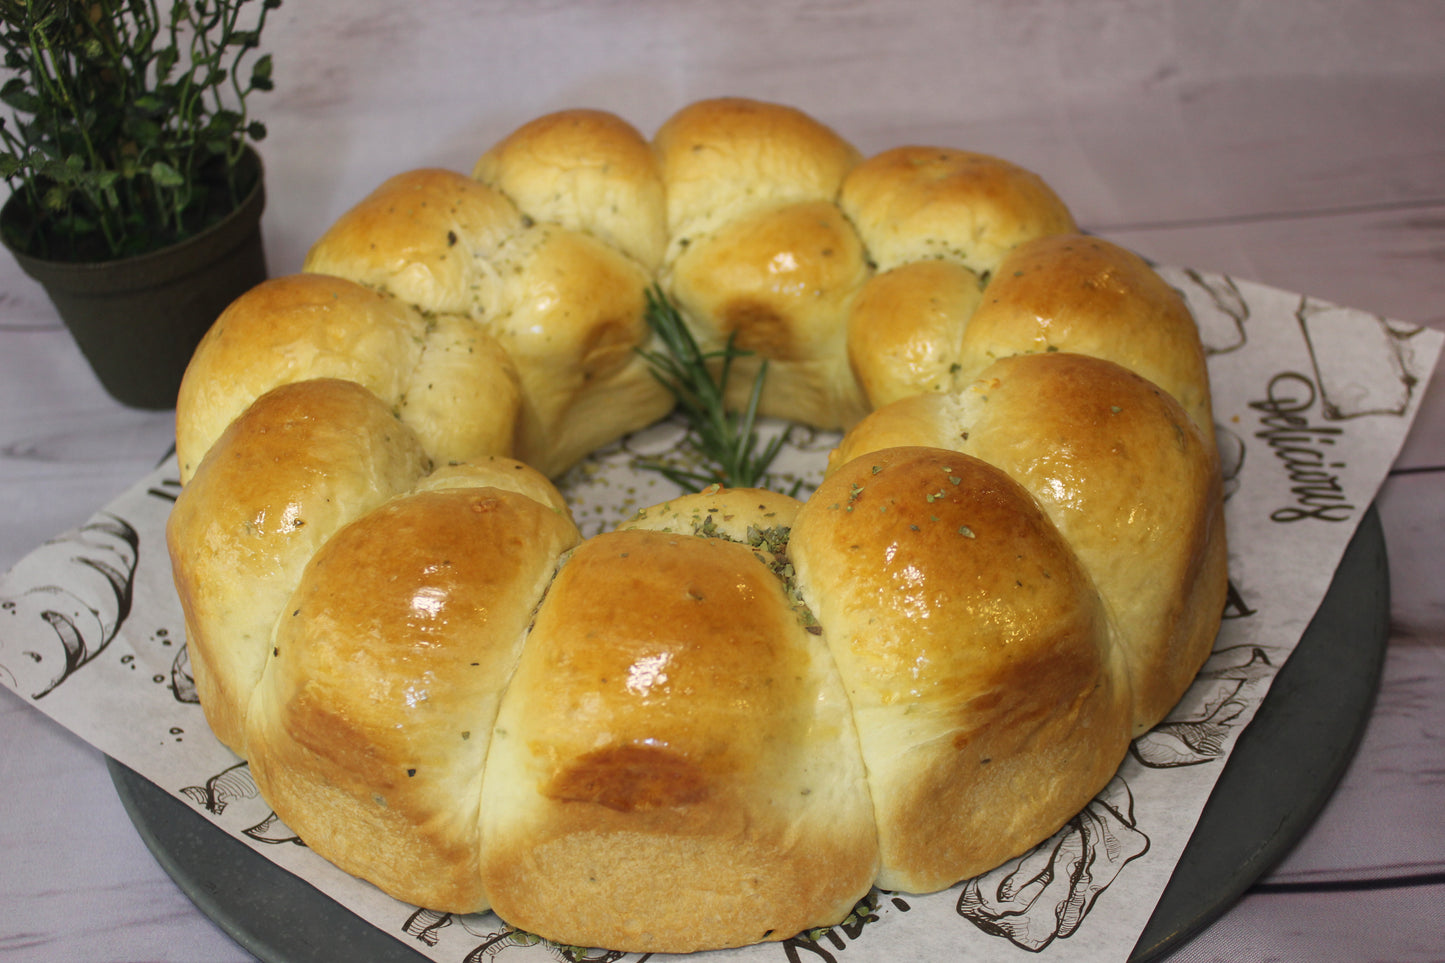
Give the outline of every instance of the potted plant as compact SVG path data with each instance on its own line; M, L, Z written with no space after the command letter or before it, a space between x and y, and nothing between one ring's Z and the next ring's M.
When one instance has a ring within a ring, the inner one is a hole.
M13 190L0 213L0 235L25 272L41 282L105 388L120 402L142 408L171 408L185 367L202 334L231 300L267 277L259 221L264 204L263 168L253 145L267 133L247 112L247 95L271 89L271 59L257 52L267 15L281 0L0 0L0 39L9 76L0 89L12 116L0 119L0 171Z

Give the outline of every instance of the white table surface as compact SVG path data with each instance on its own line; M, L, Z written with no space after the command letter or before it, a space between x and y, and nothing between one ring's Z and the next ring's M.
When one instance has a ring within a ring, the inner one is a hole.
M700 97L731 93L796 104L828 122L867 153L913 141L1002 154L1046 176L1086 227L1154 258L1302 292L1396 319L1445 329L1445 4L1434 2L1003 2L650 2L287 0L266 31L278 89L252 105L271 130L262 148L268 170L267 246L273 275L298 270L307 245L340 213L392 172L426 165L468 170L476 155L525 119L573 105L612 109L649 133L675 108ZM1377 502L1388 544L1392 584L1391 633L1381 689L1359 753L1325 812L1285 861L1174 960L1445 960L1445 578L1445 392L1435 378L1413 431ZM248 955L199 912L151 858L121 808L99 752L0 689L0 954L7 960L248 960ZM152 467L174 438L170 413L127 410L104 395L41 291L6 256L0 264L0 571L45 539L81 521Z

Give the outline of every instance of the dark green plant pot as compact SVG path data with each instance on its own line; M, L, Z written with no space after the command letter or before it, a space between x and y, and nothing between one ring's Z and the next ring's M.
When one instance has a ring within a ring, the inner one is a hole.
M126 406L157 410L173 408L183 373L200 339L230 302L268 277L260 222L266 201L259 157L252 152L257 169L255 187L228 218L186 241L143 255L110 261L70 263L35 258L6 245L24 271L43 286L107 393ZM17 197L13 195L0 212L0 221L19 217Z

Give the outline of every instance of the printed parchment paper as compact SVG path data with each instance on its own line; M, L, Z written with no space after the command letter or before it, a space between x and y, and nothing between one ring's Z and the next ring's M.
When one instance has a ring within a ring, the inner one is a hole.
M1219 445L1225 462L1231 598L1213 656L1173 714L1135 744L1108 788L1051 839L986 875L924 897L874 892L844 924L783 942L697 956L741 961L934 959L1011 960L1031 959L1124 960L1133 948L1187 843L1229 753L1322 600L1337 564L1403 442L1441 348L1442 334L1272 289L1187 270L1163 269L1194 310L1209 354ZM84 524L39 547L0 579L0 680L62 725L210 818L216 825L420 952L438 960L584 958L507 928L490 913L464 918L404 905L335 869L300 844L258 796L246 766L211 736L197 701L162 533L178 487L172 459ZM584 534L591 535L677 492L659 476L633 468L635 458L670 452L683 428L667 421L600 452L565 478L562 485ZM775 480L815 483L836 436L796 428ZM630 954L584 954L586 959L641 959Z

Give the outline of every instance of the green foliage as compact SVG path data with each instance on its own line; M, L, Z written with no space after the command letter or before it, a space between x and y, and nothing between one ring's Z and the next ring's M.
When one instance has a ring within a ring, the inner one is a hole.
M266 128L247 113L247 95L272 89L272 58L257 54L266 17L282 0L169 0L128 0L0 0L0 40L7 74L0 96L12 116L0 120L0 173L25 200L27 217L6 224L6 241L19 250L56 260L95 260L128 256L164 247L202 230L231 212L252 186L256 172L241 162L247 144L265 138Z
M662 343L663 351L638 351L648 361L652 375L673 394L690 427L684 444L703 466L698 472L652 460L639 461L639 466L662 474L687 491L698 491L715 483L730 487L765 487L770 466L789 436L785 431L759 449L760 438L755 426L759 403L768 367L766 358L761 362L743 410L728 411L725 402L733 361L752 353L736 347L731 335L723 348L705 352L694 338L679 312L655 284L647 293L647 321Z

